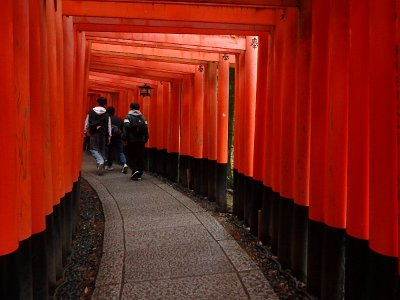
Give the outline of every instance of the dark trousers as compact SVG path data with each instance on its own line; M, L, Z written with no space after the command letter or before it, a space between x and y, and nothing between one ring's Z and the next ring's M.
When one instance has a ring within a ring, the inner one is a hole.
M111 167L113 162L114 157L114 153L117 153L118 157L118 159L122 165L126 164L127 163L125 155L123 151L123 148L121 139L115 139L111 138L111 141L107 148L107 165Z
M139 177L141 177L143 173L144 165L144 152L145 154L144 147L145 143L143 142L128 142L125 148L125 152L129 168L132 170L132 175L135 171L139 171Z

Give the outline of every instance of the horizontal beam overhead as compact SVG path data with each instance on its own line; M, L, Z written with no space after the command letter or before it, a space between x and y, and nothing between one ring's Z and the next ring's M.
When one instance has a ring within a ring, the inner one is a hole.
M197 5L178 4L170 3L141 2L101 1L91 1L63 0L63 4L62 11L64 15L69 16L104 17L108 18L131 19L157 20L162 21L188 21L200 23L240 24L263 25L275 25L275 9L231 6L213 6L197 4Z
M246 49L246 39L244 36L228 35L209 35L187 34L146 33L128 33L90 32L85 35L88 40L101 41L109 41L112 43L139 45L151 47L168 48L200 49L209 50L213 52L229 51L233 52Z

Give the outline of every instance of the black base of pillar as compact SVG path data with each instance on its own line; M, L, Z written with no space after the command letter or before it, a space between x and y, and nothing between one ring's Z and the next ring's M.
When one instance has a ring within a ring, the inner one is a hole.
M281 264L285 268L290 268L291 264L291 251L292 245L291 240L293 224L293 208L294 204L293 200L281 196L279 199L279 205L278 203L279 208L278 221L279 226L278 233L279 231L278 240L278 258Z
M221 212L226 212L227 210L227 164L221 164L217 163L216 168L216 177L217 181L216 194L216 201L218 209Z
M195 192L195 193L200 195L202 194L203 186L203 166L202 159L192 158L191 159L191 168L193 175L193 188Z
M208 161L206 158L202 158L200 161L201 167L201 174L202 178L201 182L200 193L203 197L208 197Z
M33 295L32 262L32 249L31 238L27 239L19 243L19 248L17 251L17 263L16 268L18 271L18 292L20 296L20 299L33 299Z
M20 299L18 281L18 275L19 271L16 266L17 266L17 251L6 255L0 256L0 299Z
M170 181L175 182L179 181L178 180L178 175L179 157L179 153L167 153L167 177Z
M237 184L236 193L234 193L234 204L236 201L237 209L237 213L236 215L239 221L244 221L244 217L245 209L244 204L245 206L245 201L244 199L247 191L246 190L246 183L245 176L237 171Z
M398 257L393 257L385 256L377 253L370 249L369 252L369 261L368 284L367 286L369 299L378 300L378 299L393 300L397 300L399 299L398 295L400 294L399 278L397 266L398 262Z
M184 187L188 187L188 181L189 163L189 156L184 155L180 155L179 158L179 183Z
M272 194L272 189L269 187L263 186L262 197L261 218L261 222L260 235L262 243L266 245L270 243L272 235L272 222L271 224L272 217L271 219L272 211L272 200L271 202Z
M368 291L366 287L368 286L368 266L369 252L368 241L355 238L351 236L347 235L346 238L346 245L345 258L346 262L345 269L345 299L368 299Z
M239 174L237 170L235 169L233 169L233 198L232 211L233 215L238 216L239 206Z
M294 203L293 212L292 239L291 256L291 268L293 272L293 275L301 281L305 282L307 277L307 255L308 233L308 207L302 206Z
M212 202L215 202L217 198L217 183L218 185L217 178L217 162L214 160L208 160L207 165L208 169L207 174L208 172L207 184L208 182L208 188L207 186L208 192L208 200Z
M261 210L262 201L263 193L263 183L262 181L258 181L252 180L251 185L251 205L249 219L250 232L255 236L259 237L258 218L258 211Z
M321 275L322 253L323 227L322 223L311 220L309 220L308 241L308 256L309 258L307 262L307 291L314 296L321 298L321 281L322 273Z
M277 255L278 254L279 236L279 215L280 197L279 193L272 191L271 204L272 211L271 218L271 227L272 231L271 240L271 249L273 253Z
M344 284L345 252L345 229L339 229L324 225L322 255L322 273L321 296L322 299L326 299L339 300L344 299Z
M33 299L48 299L49 295L47 267L47 259L46 236L45 232L41 232L36 234L32 236L32 263L33 285Z
M148 148L148 160L149 172L154 173L158 172L157 171L157 149L155 148Z
M145 148L144 157L144 171L149 171L149 148Z

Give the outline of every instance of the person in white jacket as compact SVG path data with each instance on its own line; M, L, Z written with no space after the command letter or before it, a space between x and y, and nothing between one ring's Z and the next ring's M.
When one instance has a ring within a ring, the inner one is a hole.
M109 143L112 135L111 128L111 121L110 117L105 108L107 104L107 99L103 97L100 97L97 99L98 105L89 111L86 117L85 121L84 130L84 134L90 136L89 146L90 152L96 161L99 176L100 175L104 174L106 147Z

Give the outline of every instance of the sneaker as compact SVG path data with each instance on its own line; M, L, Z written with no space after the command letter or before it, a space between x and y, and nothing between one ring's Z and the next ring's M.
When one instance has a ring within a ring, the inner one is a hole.
M106 165L105 168L105 170L112 170L115 169L111 166Z
M125 163L122 169L122 173L126 174L128 169L128 165L126 164Z
M104 171L104 163L102 163L98 165L98 175L103 175Z
M138 180L140 172L139 174L139 171L134 171L136 172L132 173L131 178L133 180Z

